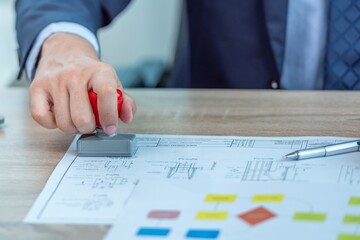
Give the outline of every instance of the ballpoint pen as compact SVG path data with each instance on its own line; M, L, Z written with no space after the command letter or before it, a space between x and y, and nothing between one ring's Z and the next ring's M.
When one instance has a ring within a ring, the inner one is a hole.
M287 160L298 160L312 158L322 157L348 153L358 151L360 150L360 139L357 140L329 145L315 148L300 150L290 153L284 156L283 158Z

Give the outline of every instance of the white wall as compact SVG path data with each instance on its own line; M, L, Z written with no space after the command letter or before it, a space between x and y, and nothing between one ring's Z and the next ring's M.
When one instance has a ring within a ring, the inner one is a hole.
M16 74L18 69L17 48L15 29L15 22L14 5L14 0L0 0L0 89L9 84Z
M102 57L104 61L114 65L128 66L140 62L144 59L153 58L158 58L168 62L172 60L178 32L178 25L182 0L133 0L129 6L116 20L112 25L98 32L102 50ZM0 88L9 84L16 76L18 69L18 63L16 51L17 47L15 31L15 27L14 0L0 0Z
M99 38L102 49L102 59L106 62L117 65L124 65L135 64L146 58L158 58L171 63L173 56L177 39L182 0L133 0L126 10L122 13L110 27L104 29L99 32Z

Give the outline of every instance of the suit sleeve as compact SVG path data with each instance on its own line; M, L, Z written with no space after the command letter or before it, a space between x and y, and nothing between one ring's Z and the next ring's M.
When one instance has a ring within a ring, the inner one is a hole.
M85 27L95 34L98 29L109 24L128 4L131 0L63 0L59 1L49 0L17 0L15 5L16 13L16 25L17 37L19 45L20 73L23 69L31 48L38 34L47 26L52 23L59 22L71 22L79 24Z

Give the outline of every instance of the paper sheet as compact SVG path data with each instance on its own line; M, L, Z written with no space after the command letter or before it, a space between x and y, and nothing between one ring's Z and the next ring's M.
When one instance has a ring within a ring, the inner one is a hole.
M360 186L360 165L358 152L349 154L318 159L298 161L284 161L281 156L298 149L302 149L349 140L345 138L323 137L291 137L287 138L243 137L193 136L149 135L137 135L138 143L138 148L135 156L119 158L111 157L78 157L76 153L76 137L63 158L54 171L26 218L25 222L38 223L58 223L111 224L117 216L122 214L125 204L131 200L132 192L137 189L137 184L144 179L177 182L201 182L206 183L219 180L231 183L322 183L345 186Z
M190 183L186 181L161 181L141 180L125 209L123 216L117 220L105 238L106 240L125 239L129 240L162 239L216 239L233 240L237 239L256 240L263 239L290 240L326 240L337 239L346 240L359 239L360 233L360 194L359 187L312 183L269 183L249 182L233 183L217 181L204 183L196 180Z

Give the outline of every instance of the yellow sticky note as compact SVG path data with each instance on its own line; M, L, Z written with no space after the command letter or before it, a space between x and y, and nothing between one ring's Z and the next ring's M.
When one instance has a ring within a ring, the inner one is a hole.
M343 223L358 224L360 224L360 215L345 215L343 219Z
M283 194L256 194L258 195L254 195L252 199L252 202L272 202L281 203L284 199L285 195Z
M348 204L351 205L360 205L360 197L351 197L349 200Z
M237 195L221 194L209 194L205 197L204 201L207 202L228 203L236 201Z
M319 213L301 212L296 212L293 217L293 220L298 221L313 221L322 222L326 220L326 213Z
M199 212L198 212L195 218L197 220L226 220L228 215L228 213L223 211L211 211L213 212L207 211L201 211Z
M348 234L339 234L337 239L340 240L360 240L360 235Z

